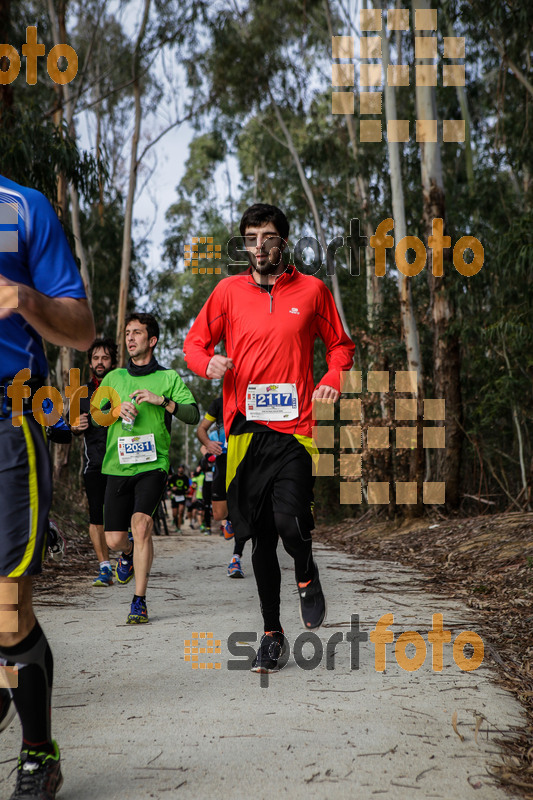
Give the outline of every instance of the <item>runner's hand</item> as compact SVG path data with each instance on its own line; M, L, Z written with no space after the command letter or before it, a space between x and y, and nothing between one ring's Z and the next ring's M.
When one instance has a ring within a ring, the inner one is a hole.
M72 425L71 428L73 431L82 432L88 429L89 425L88 413L81 413L79 419L79 425L77 426Z
M138 410L133 403L126 401L121 404L119 417L129 422L137 416Z
M157 395L150 391L145 389L141 390L136 390L129 396L138 404L143 402L147 402L157 406L160 406L162 402L162 395Z
M15 298L15 291L18 290L20 285L12 281L0 274L0 320L8 317L14 313L22 313L19 311L21 304L20 291L18 296L19 308L7 307L2 307L2 300L11 304Z
M320 400L325 401L329 404L336 402L340 396L340 394L337 390L330 386L322 385L314 390L312 397L312 401L316 400Z
M214 379L222 378L228 369L233 369L234 367L233 361L229 358L219 355L214 355L210 361L207 368L206 373L207 378Z
M209 444L206 447L207 452L216 456L222 455L222 447L219 442L210 440Z

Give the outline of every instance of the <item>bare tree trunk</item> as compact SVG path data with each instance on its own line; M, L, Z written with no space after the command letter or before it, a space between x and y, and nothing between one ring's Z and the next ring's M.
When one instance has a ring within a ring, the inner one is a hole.
M519 460L523 491L526 504L526 509L530 510L528 491L528 484L525 464L525 460L523 440L517 408L513 393L511 396L511 405L513 421L516 429L519 456ZM501 333L502 349L504 358L509 376L512 379L512 371L505 344L504 332Z
M92 304L92 291L85 250L82 240L80 217L79 197L76 189L71 182L68 187L70 201L70 210L72 229L75 242L75 251L80 263L80 272L89 303ZM53 0L48 0L48 10L52 28L55 45L65 44L67 40L65 19L66 11L66 2L62 0L58 5L59 12L57 15ZM68 126L70 135L76 139L76 132L73 120L74 114L74 103L71 95L69 83L57 87L58 94L62 99L62 104L65 111L65 120ZM60 206L66 209L66 186L61 186L61 193L64 192L64 204ZM59 113L61 120L62 112Z
M445 398L446 426L446 447L435 451L436 474L432 479L445 482L447 505L456 508L460 500L460 469L463 438L462 417L462 404L460 382L460 347L458 337L449 330L454 313L452 302L446 289L446 276L450 274L451 264L451 249L444 249L443 276L433 276L433 250L427 247L428 257L427 267L430 292L430 311L433 328L433 388L435 398ZM433 219L445 219L445 201L440 146L438 142L421 141L420 145L423 200L423 216L425 231L426 246L433 229ZM417 120L437 120L435 88L431 86L416 85ZM427 0L413 0L412 10L430 8Z
M277 104L271 93L269 92L272 105L274 109L277 119L298 172L303 190L310 207L313 217L315 223L315 227L325 254L327 253L327 244L315 198L304 171L301 161L290 132L284 121ZM343 304L337 277L335 270L331 276L332 280L332 288L335 301L342 323L348 336L350 333L344 313Z
M369 241L374 232L369 215L369 193L368 182L358 168L359 150L354 120L351 114L344 115L353 155L355 170L354 182L356 194L363 212L363 230L368 242L365 248L366 282L367 314L368 325L370 332L374 331L377 314L377 310L381 305L383 300L382 285L378 277L373 270L373 250L370 246ZM332 23L331 9L329 0L324 0L324 4L330 39L334 35ZM376 355L371 345L371 358Z
M410 278L398 271L398 280L403 338L406 348L408 369L417 372L417 385L419 397L423 397L423 379L418 330L414 313ZM405 205L401 169L399 143L388 140L388 147L394 229L396 243L406 236ZM397 119L395 87L385 84L384 92L386 117L387 121ZM382 46L383 68L385 75L390 61L390 55L388 38L386 32L382 31ZM381 2L375 0L374 4L376 8L381 8Z
M424 451L422 445L423 393L423 377L419 335L413 306L411 278L398 271L398 286L403 340L405 344L408 370L417 373L417 447L412 450L410 461L410 480L417 482L417 513L422 513L422 488L424 464ZM388 148L395 244L406 236L405 205L401 167L399 143L388 139ZM384 89L385 112L387 121L397 119L396 99L395 88L386 82ZM390 51L387 33L384 29L381 34L383 68L385 76L390 62ZM374 6L381 9L381 1L374 0Z
M72 365L72 350L66 346L60 346L56 369L56 385L64 397L64 389L69 381L69 371ZM48 0L48 10L55 44L61 44L61 27L65 30L66 0L59 0L57 15L53 0ZM53 480L58 480L64 467L68 464L70 444L56 444L52 450ZM57 199L58 213L61 219L65 219L68 211L67 190L67 182L63 173L58 173L57 178ZM60 130L63 122L63 87L55 83L54 88L56 95L56 108L53 115L54 123Z
M133 209L137 182L138 162L138 148L140 137L142 110L141 97L142 91L140 81L140 63L141 59L140 50L148 22L151 0L145 0L143 16L134 51L132 70L135 115L134 120L134 128L131 145L128 191L125 212L118 311L117 322L118 366L123 366L125 358L124 326L128 296L131 261Z

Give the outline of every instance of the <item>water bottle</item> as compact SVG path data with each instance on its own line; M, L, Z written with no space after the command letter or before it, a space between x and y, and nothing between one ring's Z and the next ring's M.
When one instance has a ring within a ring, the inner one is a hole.
M126 432L131 433L133 430L135 422L135 418L133 416L130 421L126 420L127 419L122 418L122 430Z

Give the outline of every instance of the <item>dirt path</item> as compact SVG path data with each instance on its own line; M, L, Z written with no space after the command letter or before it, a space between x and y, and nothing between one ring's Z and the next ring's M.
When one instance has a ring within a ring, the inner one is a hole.
M132 593L131 586L81 591L68 597L43 593L38 614L54 649L56 677L53 701L54 732L62 748L65 779L61 800L176 798L306 798L477 798L501 800L510 796L494 784L487 769L501 761L495 739L524 721L519 704L493 681L493 674L485 662L474 672L461 671L452 658L452 645L444 645L444 670L434 673L427 636L434 613L441 613L453 639L463 630L475 630L471 611L460 602L425 593L426 581L415 571L398 564L355 560L352 556L318 545L317 558L328 603L328 623L281 672L263 679L247 670L229 669L228 636L238 631L237 641L250 640L262 628L247 544L243 561L245 580L228 580L225 570L232 546L219 537L189 533L155 540L156 557L148 597L151 624L139 627L124 625ZM352 646L345 638L352 615L359 614L361 630L369 634L383 614L394 613L393 633L417 630L427 642L427 659L417 672L407 672L396 662L394 644L386 644L386 671L378 673L374 667L375 647L370 641L360 643L359 669L351 669ZM291 649L301 631L290 559L282 552L282 617ZM219 663L221 668L194 669L184 658L184 641L209 631L221 642L221 653L205 655L205 663ZM0 797L10 796L13 778L8 778L19 743L19 726L14 723L1 737ZM337 644L333 670L326 667L327 641L337 634ZM322 645L324 654L313 670L302 660L317 654Z

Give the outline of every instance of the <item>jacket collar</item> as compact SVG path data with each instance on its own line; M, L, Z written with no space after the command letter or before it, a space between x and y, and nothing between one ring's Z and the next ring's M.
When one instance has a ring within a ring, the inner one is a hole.
M293 264L289 264L285 272L280 275L275 281L274 286L285 283L295 278L298 272ZM252 270L251 265L244 274L247 275L247 283L257 286L261 290L261 285L256 282L252 275Z

